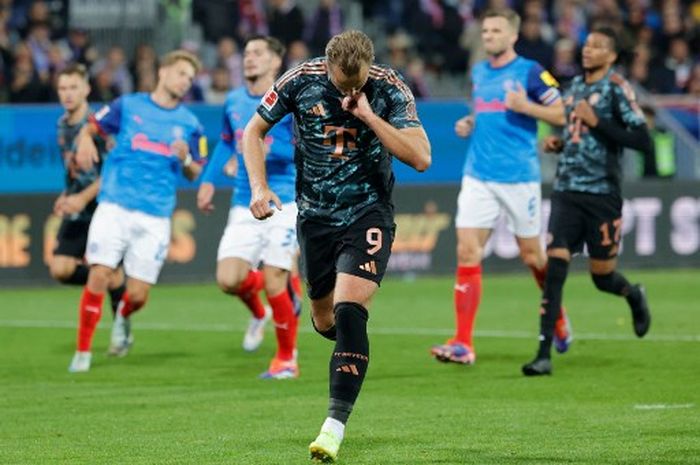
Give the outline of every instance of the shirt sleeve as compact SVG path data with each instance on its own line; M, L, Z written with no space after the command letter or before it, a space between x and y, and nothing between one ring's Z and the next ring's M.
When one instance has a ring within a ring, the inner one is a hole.
M208 142L201 125L198 125L196 129L191 133L188 143L190 149L190 153L192 156L194 161L203 164L206 159L208 155Z
M109 104L105 105L90 118L91 122L96 125L102 136L110 134L116 134L120 131L121 125L122 106L123 102L122 98L117 98Z
M201 182L206 183L214 183L216 179L221 173L226 163L234 153L234 135L227 112L223 111L222 129L220 137L208 162L204 172L201 177Z
M529 70L527 82L527 94L530 99L542 105L550 105L561 98L559 88L559 84L553 76L539 64L535 63Z
M415 99L410 89L399 74L393 70L390 70L387 78L390 107L387 121L393 126L398 129L413 127L420 127L421 123L418 117L417 112Z
M291 82L285 79L286 74L280 78L265 94L262 98L259 106L257 112L265 121L272 125L278 122L286 115L292 112L294 108L293 88L295 88L295 82L302 77L293 78Z
M620 119L623 125L628 128L633 128L641 126L645 126L646 122L642 111L637 102L635 93L630 84L621 78L619 82L613 81L612 90L614 95L616 104L615 113Z

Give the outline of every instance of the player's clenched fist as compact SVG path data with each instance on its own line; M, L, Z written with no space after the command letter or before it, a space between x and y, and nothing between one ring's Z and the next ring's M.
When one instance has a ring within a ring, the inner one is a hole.
M282 211L282 204L278 196L268 188L261 188L253 190L251 198L250 209L255 218L261 220L265 219L273 215L275 211L272 209L271 202L278 210Z
M546 136L543 140L543 148L545 152L552 153L559 153L563 148L563 143L562 139L556 136Z
M458 136L463 137L468 137L471 133L474 127L474 117L470 115L471 116L466 116L458 120L455 124L455 132Z

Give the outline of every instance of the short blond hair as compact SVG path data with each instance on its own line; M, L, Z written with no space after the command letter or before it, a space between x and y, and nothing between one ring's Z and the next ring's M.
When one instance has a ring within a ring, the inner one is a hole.
M365 33L355 30L348 30L331 38L326 47L326 56L329 63L340 68L343 73L348 76L358 74L363 65L371 65L374 60L374 49L372 41Z
M519 15L513 10L509 8L505 8L501 9L488 9L482 16L482 21L487 18L493 18L500 17L506 19L509 24L513 30L517 33L520 29L521 19Z
M196 75L202 68L202 64L198 57L194 54L186 50L174 50L162 56L160 60L159 67L160 68L171 66L179 61L185 61L192 65L194 69Z

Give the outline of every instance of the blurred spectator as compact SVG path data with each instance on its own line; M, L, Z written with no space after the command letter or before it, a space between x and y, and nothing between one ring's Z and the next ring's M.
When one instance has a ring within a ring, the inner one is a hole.
M558 4L559 8L555 28L557 37L570 39L573 43L575 48L581 45L586 32L586 24L585 17L581 8L576 4L575 0L564 0Z
M541 35L542 25L541 20L537 17L530 16L523 21L518 41L515 46L516 52L520 55L536 61L546 69L551 69L553 57L553 47L543 39Z
M278 39L287 47L293 42L302 40L304 32L304 16L302 11L294 0L268 0L270 6L268 18L269 18L269 31L270 35Z
M429 86L428 86L425 78L426 72L424 63L422 59L415 57L409 60L405 73L405 78L409 87L416 98L428 98L430 95Z
M573 78L581 72L578 62L575 44L573 40L566 38L562 38L555 43L554 50L554 56L551 69L552 73L564 88Z
M387 38L387 48L388 56L386 61L389 66L403 73L405 73L409 63L409 54L413 44L411 37L402 30L396 32Z
M88 32L83 29L75 28L69 30L67 38L66 48L70 49L70 61L78 62L89 68L91 67L92 63L98 59L99 55L96 48L91 43Z
M142 43L136 46L133 59L129 67L129 71L138 89L139 85L139 81L145 80L150 83L151 76L155 76L157 72L158 64L157 62L158 58L154 48L150 44Z
M228 93L231 89L229 70L224 67L216 67L211 74L211 81L209 86L204 93L204 102L211 104L223 104L225 101Z
M313 56L325 54L325 45L331 37L338 34L344 30L344 17L340 7L335 0L320 0L319 4L307 26L305 34L305 40Z
M220 39L226 36L230 36L235 33L239 18L237 0L193 0L193 19L202 26L204 33L204 38L209 42L214 43L218 43Z
M111 46L108 51L105 58L98 60L92 67L91 72L93 75L98 73L103 69L108 69L112 80L112 85L116 88L119 95L131 93L133 89L133 79L128 67L126 56L124 50L119 46Z
M234 89L242 85L242 58L235 41L230 37L224 37L220 39L217 48L217 61L216 66L224 67L228 69L230 78L231 88Z
M286 59L287 69L291 68L310 58L310 53L304 41L298 40L290 44L287 51Z
M31 50L35 69L40 78L46 83L49 79L49 54L52 44L50 36L50 32L49 23L44 21L31 22L26 38L26 42Z
M683 37L678 36L671 39L666 59L663 64L669 70L673 71L675 79L675 85L678 92L685 88L688 82L693 64L691 58L688 44Z
M15 103L48 102L50 99L50 89L47 83L43 82L39 77L35 69L33 60L31 54L31 50L26 43L22 42L15 47L14 53L15 57L11 75L9 102Z
M245 43L248 38L254 35L266 35L268 32L268 28L263 5L261 0L238 0L238 11L239 15L237 29L237 39L240 44Z
M406 5L410 30L415 33L418 50L426 58L428 66L440 70L444 70L452 72L462 72L466 69L467 53L463 50L455 49L453 44L459 44L463 29L463 21L456 9L443 0L410 0Z
M96 71L91 81L91 91L88 97L89 102L110 102L121 95L118 88L114 83L112 72L109 67L103 67Z
M640 44L635 47L632 61L628 71L630 81L648 90L653 93L672 93L675 89L675 78L674 73L662 64L653 61L649 47L643 44Z
M687 93L697 98L700 98L700 63L697 63L693 68L691 74L687 87Z

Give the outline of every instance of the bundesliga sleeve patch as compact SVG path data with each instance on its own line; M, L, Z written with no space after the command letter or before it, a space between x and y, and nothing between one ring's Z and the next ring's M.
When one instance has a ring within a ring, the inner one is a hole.
M97 121L98 121L102 120L110 111L110 109L108 105L104 105L94 116Z
M559 84L557 80L552 75L549 71L545 70L540 74L540 78L547 86L554 87L559 87Z
M269 111L274 107L278 100L278 95L274 88L270 88L267 92L263 97L261 102L263 107Z
M198 143L198 149L200 156L200 157L204 158L208 156L208 147L207 140L206 136L200 136Z

